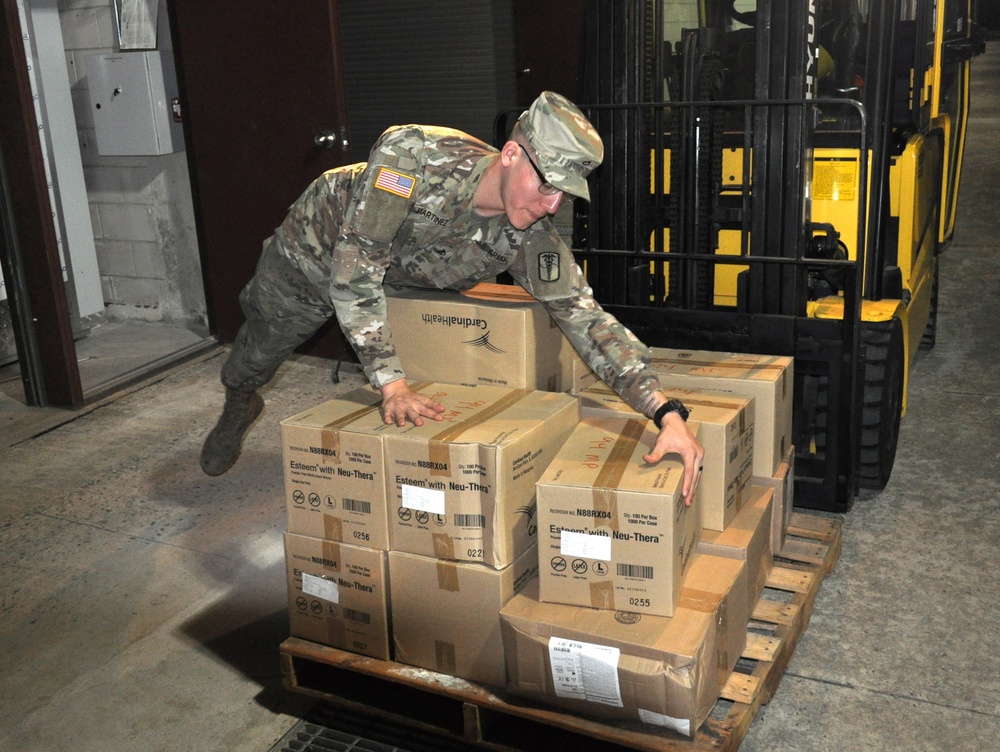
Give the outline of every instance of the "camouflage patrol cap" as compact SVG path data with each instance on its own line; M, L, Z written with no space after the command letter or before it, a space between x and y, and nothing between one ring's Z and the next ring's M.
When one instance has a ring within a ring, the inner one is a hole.
M563 192L589 200L590 196L586 177L602 162L604 150L600 135L577 107L562 95L549 91L544 91L518 120L521 130L533 148L537 157L538 166L551 184Z

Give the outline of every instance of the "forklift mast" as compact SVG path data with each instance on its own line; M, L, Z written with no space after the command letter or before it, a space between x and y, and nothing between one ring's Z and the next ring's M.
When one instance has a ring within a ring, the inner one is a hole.
M966 0L603 0L586 0L580 102L605 141L605 162L591 176L591 203L574 205L573 246L598 301L649 346L788 356L794 357L795 505L840 512L849 510L860 488L882 489L890 478L907 392L907 376L917 350L933 346L937 319L938 255L951 241L967 123L969 62L985 47Z
M605 140L606 161L592 178L592 203L575 207L573 243L598 301L650 346L794 356L795 391L796 505L847 512L857 494L863 372L866 352L859 333L862 295L879 295L886 211L894 77L883 70L893 59L900 0L870 3L866 34L860 34L854 0L707 0L702 15L671 40L661 30L676 22L673 4L646 0L590 0L586 8L582 98L583 108ZM812 155L818 139L847 146L872 158L858 160L860 201L852 247L866 251L846 259L836 228L811 222ZM809 317L806 306L818 281L842 295L844 315L838 319ZM866 61L857 71L842 63L831 75L830 55ZM719 299L718 280L734 279L732 299ZM736 252L720 253L721 238L736 236Z

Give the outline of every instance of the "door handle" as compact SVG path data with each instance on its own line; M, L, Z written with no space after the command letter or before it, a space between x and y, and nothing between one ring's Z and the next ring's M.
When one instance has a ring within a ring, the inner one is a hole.
M337 147L338 139L335 133L330 130L326 129L318 132L314 138L314 144L320 148L331 149Z

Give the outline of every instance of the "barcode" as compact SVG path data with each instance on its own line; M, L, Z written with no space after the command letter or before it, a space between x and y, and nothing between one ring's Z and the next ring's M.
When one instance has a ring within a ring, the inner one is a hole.
M343 608L342 612L345 619L351 621L368 625L371 623L371 618L370 613L347 608Z
M654 567L645 565L635 565L620 563L617 566L617 573L619 576L632 577L646 579L652 579L654 575Z
M454 524L459 527L470 527L485 528L485 515L465 514L456 514L454 517Z
M369 514L371 513L371 503L367 501L356 500L347 498L343 498L343 507L345 511L360 512L360 513Z

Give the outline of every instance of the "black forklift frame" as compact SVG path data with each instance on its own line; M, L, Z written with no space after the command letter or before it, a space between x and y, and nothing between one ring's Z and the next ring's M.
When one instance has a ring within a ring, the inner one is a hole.
M633 239L639 250L597 248L582 234L574 240L574 251L602 305L648 346L794 356L794 386L795 504L832 511L848 511L857 490L858 437L855 428L861 421L860 377L865 363L860 338L862 275L858 261L757 255L753 251L756 216L752 204L766 201L766 193L755 189L750 158L744 158L741 184L725 186L728 193L739 189L738 206L731 206L720 224L740 226L741 248L738 256L665 250L660 223L635 222L635 227L646 237ZM712 305L702 308L691 307L692 298L704 294L688 285L666 294L667 265L688 264L708 267L709 291L717 265L738 265L762 272L759 276L777 278L776 289L790 278L801 288L807 275L828 269L842 272L844 318L832 320L781 311L731 310ZM714 103L650 103L638 105L596 105L582 108L600 132L609 119L637 121L652 113L655 121L681 109L692 123L709 110L741 108L746 125L761 120L761 111L799 111L805 115L824 107L848 108L857 115L857 148L862 148L866 116L863 106L850 100L782 100ZM665 203L673 198L637 178L642 173L662 176L664 168L664 129L654 125L643 169L625 169L620 155L603 179L614 186L611 204L646 194L652 217L662 217ZM817 428L805 420L814 410L803 406L815 400L816 381L821 379L827 402L824 452L810 452L811 437ZM592 204L578 211L576 227L592 227L605 215L606 193L592 189ZM860 196L857 247L864 247L867 161L859 160ZM740 137L743 154L751 155L760 138L748 127ZM809 117L796 118L804 128Z
M850 510L858 491L865 354L861 331L861 298L881 298L881 257L886 229L894 77L873 73L864 105L852 99L816 99L817 3L798 0L758 0L753 24L768 29L767 43L756 40L753 100L722 101L704 98L691 85L665 102L661 90L668 50L654 30L662 28L661 4L644 0L588 0L581 97L605 144L605 161L591 178L591 203L575 202L573 246L599 302L650 346L794 356L795 505L839 512ZM857 150L859 175L857 261L807 257L807 251L818 230L808 218L812 152L822 109L835 107L853 109L858 125L824 137ZM867 46L867 60L894 61L899 0L870 4ZM842 273L843 318L821 319L806 315L809 275L835 269ZM723 146L743 149L744 161L740 185L712 185L710 196L701 191L711 167L704 161ZM722 264L743 264L737 307L726 309L712 303L715 269ZM742 135L709 130L719 108L741 108ZM739 256L715 253L720 228L737 226L743 234ZM665 132L675 137L671 160L682 160L668 193L663 187ZM699 74L685 48L684 80ZM663 229L670 226L670 253L662 247ZM721 192L740 194L738 200L720 200ZM657 113L673 113L669 128ZM669 277L662 272L664 262L673 262ZM694 227L707 214L710 226ZM824 434L816 450L816 432ZM691 44L701 43L695 31Z

